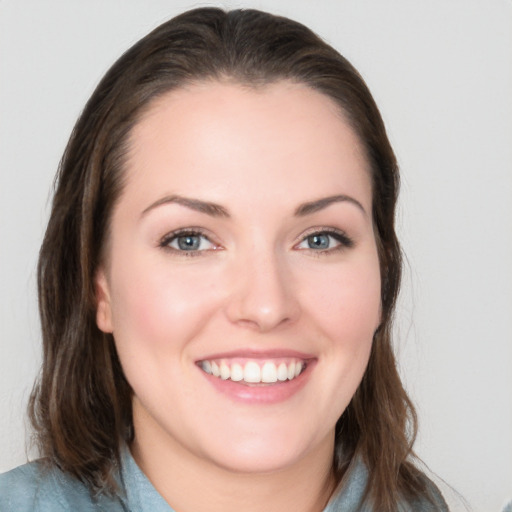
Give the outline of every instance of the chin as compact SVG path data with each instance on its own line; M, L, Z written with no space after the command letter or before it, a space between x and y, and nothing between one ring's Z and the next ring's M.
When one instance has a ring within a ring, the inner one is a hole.
M305 456L298 451L289 453L278 452L280 453L262 452L260 449L255 451L246 449L242 450L235 449L220 457L211 458L215 465L227 471L234 473L257 474L265 474L283 471L299 462Z
M319 443L317 439L307 439L298 428L293 429L287 428L279 435L273 434L252 432L244 436L229 436L213 440L208 444L209 450L203 456L211 461L217 466L225 470L236 473L269 473L282 471L300 463L303 459L307 459L309 453L318 452L319 445L326 445L328 449L334 450L334 436L329 436ZM229 442L219 442L221 439L229 439Z

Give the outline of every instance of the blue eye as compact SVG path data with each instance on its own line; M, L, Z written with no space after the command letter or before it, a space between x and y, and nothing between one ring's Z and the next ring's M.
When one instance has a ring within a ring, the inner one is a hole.
M195 232L181 232L177 233L172 233L163 239L160 244L163 247L171 249L180 252L199 252L214 249L216 246L203 234Z
M348 248L353 246L353 241L342 232L334 231L324 231L326 230L313 233L305 237L296 247L300 249L307 249L321 252L344 248Z
M177 245L180 250L199 250L201 243L201 238L197 235L186 235L184 236L180 236L175 239Z
M324 250L330 248L331 242L332 237L326 234L315 234L307 237L306 239L308 246L308 248L313 249L322 249Z

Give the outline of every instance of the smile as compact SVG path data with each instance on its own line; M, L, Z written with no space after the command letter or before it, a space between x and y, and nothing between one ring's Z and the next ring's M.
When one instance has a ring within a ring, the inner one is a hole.
M237 360L237 361L225 359L215 360L203 360L198 362L198 366L207 374L212 375L222 380L229 380L243 384L266 384L281 383L293 380L299 376L305 369L307 365L305 360L294 359L264 360Z

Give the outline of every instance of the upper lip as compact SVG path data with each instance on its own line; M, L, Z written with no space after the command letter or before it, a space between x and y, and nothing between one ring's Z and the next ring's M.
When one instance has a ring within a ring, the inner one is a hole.
M218 352L204 356L198 359L197 362L206 360L238 358L261 359L294 358L304 360L308 360L316 358L313 354L289 349L269 349L265 350L245 349L237 349L237 350L222 352Z

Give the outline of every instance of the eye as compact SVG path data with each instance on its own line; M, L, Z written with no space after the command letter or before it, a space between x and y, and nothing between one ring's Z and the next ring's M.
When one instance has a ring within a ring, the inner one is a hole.
M307 235L296 247L298 249L304 249L322 252L327 252L333 250L352 247L354 242L346 235L342 232L337 230L323 230L321 231L317 231Z
M207 251L210 250L214 250L218 248L206 235L198 231L181 231L177 232L174 232L167 235L160 241L160 246L164 248L179 252L187 253Z

